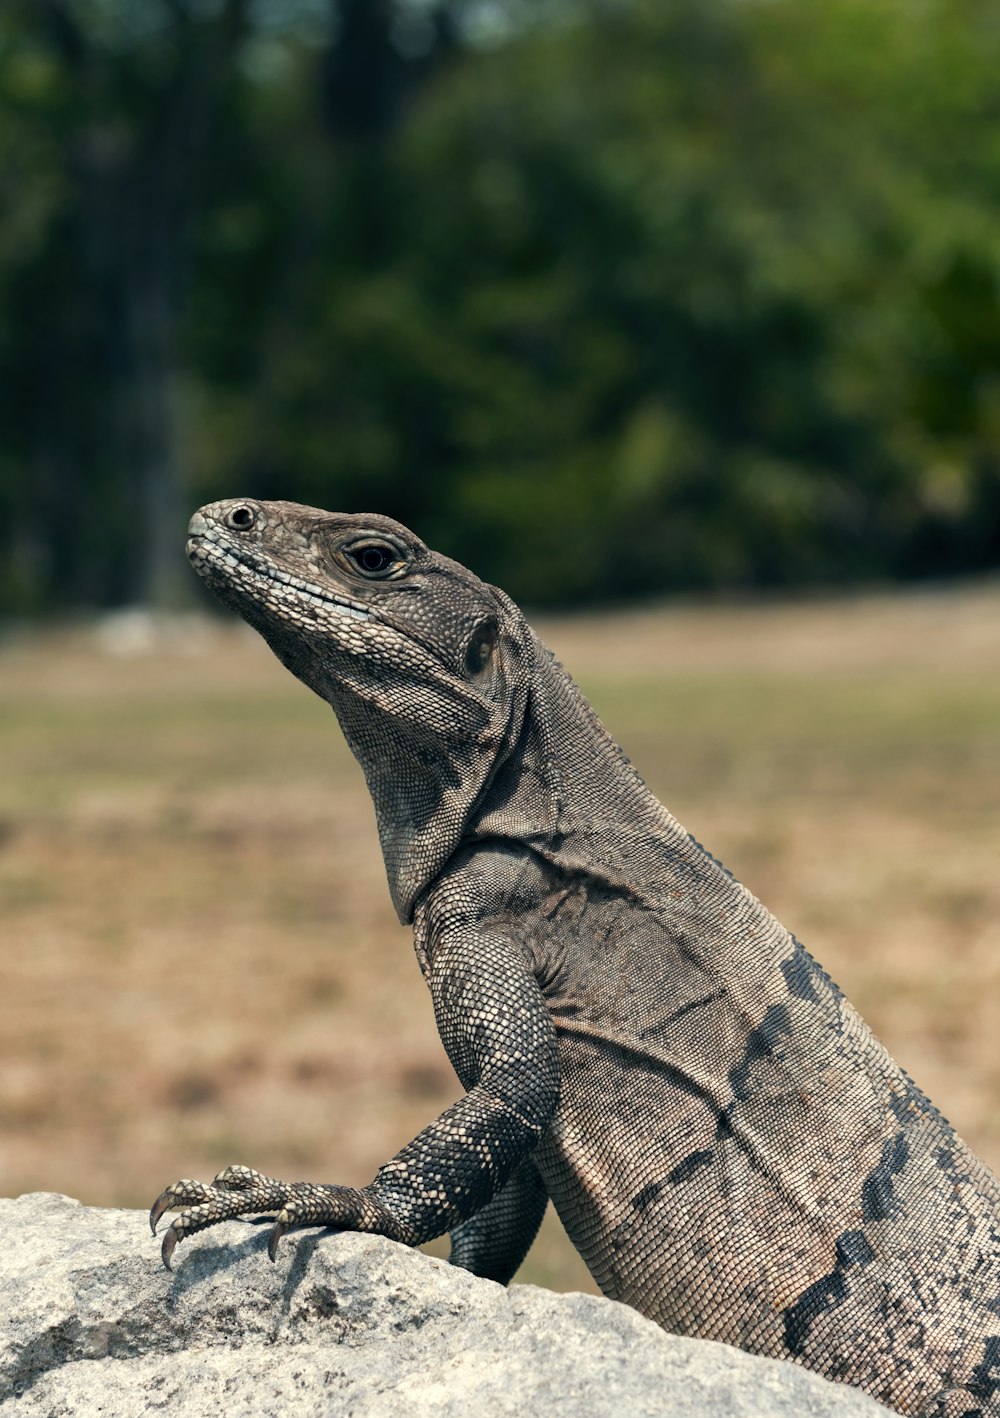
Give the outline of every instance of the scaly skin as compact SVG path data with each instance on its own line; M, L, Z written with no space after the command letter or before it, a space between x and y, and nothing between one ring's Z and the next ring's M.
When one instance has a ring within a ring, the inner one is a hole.
M259 631L286 666L333 707L372 792L393 903L413 933L444 1045L467 1092L360 1189L279 1181L230 1167L211 1185L181 1181L160 1195L150 1220L179 1209L163 1240L167 1264L177 1241L227 1216L276 1211L270 1251L289 1227L308 1223L375 1232L415 1245L450 1230L454 1263L506 1282L534 1238L548 1196L605 1294L623 1300L674 1332L726 1341L860 1387L903 1414L1000 1415L1000 1184L907 1078L800 944L673 819L652 796L511 600L388 519L244 500L211 504L192 519L188 556L214 592Z

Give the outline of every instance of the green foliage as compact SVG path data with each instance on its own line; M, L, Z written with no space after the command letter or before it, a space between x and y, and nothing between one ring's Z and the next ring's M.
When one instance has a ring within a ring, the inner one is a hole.
M0 195L19 194L0 238L0 381L12 396L0 472L8 601L21 606L158 593L148 527L169 522L160 560L169 557L182 511L201 500L243 492L391 512L522 597L538 603L649 594L665 588L758 586L969 570L996 564L1000 554L1000 140L996 106L1000 21L987 0L874 0L607 0L515 11L490 27L470 4L367 6L342 0L326 30L306 3L265 24L238 2L165 6L158 26L127 26L128 6L50 4L9 14L0 27ZM38 14L75 16L88 61L80 62Z

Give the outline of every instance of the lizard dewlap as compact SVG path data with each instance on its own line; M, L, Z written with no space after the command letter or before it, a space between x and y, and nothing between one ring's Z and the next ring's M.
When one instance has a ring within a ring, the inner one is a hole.
M277 1181L244 1167L228 1167L212 1184L178 1181L158 1198L151 1220L176 1209L163 1249L227 1216L276 1211L270 1253L288 1228L309 1223L376 1232L415 1245L450 1231L453 1263L506 1283L530 1247L549 1197L602 1290L677 1333L720 1340L857 1385L899 1412L953 1418L1000 1414L1000 1184L910 1081L807 952L650 794L574 685L508 597L389 519L242 499L211 504L192 518L188 557L212 590L261 634L285 665L332 706L372 793L392 899L401 920L410 923L443 1043L467 1093L359 1188Z

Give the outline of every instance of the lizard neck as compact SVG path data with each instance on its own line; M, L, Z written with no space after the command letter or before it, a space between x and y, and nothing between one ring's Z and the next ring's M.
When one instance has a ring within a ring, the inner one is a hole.
M471 821L467 837L517 839L569 871L604 865L636 887L653 864L650 844L691 843L687 833L652 794L562 666L542 644L535 639L535 658L521 734L504 762L500 764Z

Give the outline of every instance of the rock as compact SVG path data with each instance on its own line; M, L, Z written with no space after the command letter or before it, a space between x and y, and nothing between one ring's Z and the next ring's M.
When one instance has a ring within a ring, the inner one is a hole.
M4 1323L0 1337L0 1415L4 1418L92 1418L97 1412L123 1418L155 1411L198 1418L223 1411L227 1418L425 1416L468 1418L468 1414L645 1415L782 1418L884 1415L887 1411L860 1393L788 1365L751 1357L727 1346L669 1336L625 1306L585 1295L558 1295L528 1286L500 1287L378 1237L305 1231L285 1237L275 1265L266 1258L267 1227L228 1222L180 1246L168 1275L141 1212L85 1208L63 1195L33 1194L0 1203L3 1256L0 1272Z

